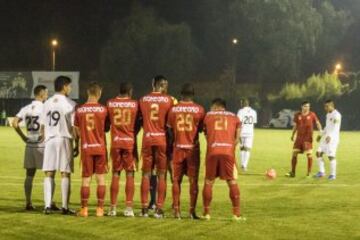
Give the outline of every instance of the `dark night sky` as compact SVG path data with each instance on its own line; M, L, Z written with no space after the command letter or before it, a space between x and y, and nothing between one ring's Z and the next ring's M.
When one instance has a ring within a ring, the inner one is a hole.
M15 0L13 1L1 0L0 17L0 27L1 31L0 40L0 70L6 71L13 70L41 70L50 68L50 39L54 37L59 40L59 49L57 57L58 70L83 70L88 71L98 67L100 48L107 37L111 25L115 20L120 19L128 13L131 1L120 0L84 1L35 0L25 1Z

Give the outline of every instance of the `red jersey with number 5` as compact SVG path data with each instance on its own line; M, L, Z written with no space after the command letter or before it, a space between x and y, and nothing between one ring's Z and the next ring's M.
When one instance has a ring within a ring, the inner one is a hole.
M187 149L191 149L198 144L198 134L201 129L204 116L204 111L203 107L195 103L191 102L185 102L181 101L178 105L172 107L169 113L167 125L173 129L174 137L174 147Z
M107 105L111 126L111 148L133 149L134 147L136 134L135 133L135 125L137 120L138 114L138 102L129 98L123 98L117 97L112 99L108 100Z
M166 121L168 113L170 109L173 105L173 101L171 97L165 94L160 93L156 92L153 92L141 98L139 102L142 117L143 121L143 146L166 146Z
M75 120L74 125L80 129L81 150L90 155L101 155L106 154L105 126L107 115L107 111L106 107L98 103L86 103L76 108L75 114Z
M226 155L234 157L235 146L237 129L241 127L241 123L238 117L234 114L230 112L226 111L211 111L206 114L204 121L204 131L206 135L207 143L207 155Z

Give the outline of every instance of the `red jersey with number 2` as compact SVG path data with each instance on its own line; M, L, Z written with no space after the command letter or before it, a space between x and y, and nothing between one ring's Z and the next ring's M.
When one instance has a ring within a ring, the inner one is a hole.
M165 94L160 93L156 92L153 92L141 98L139 102L142 117L143 121L143 146L166 146L166 121L168 113L170 109L173 105L173 101L171 97Z
M81 148L82 151L89 155L102 155L106 154L105 128L105 124L107 116L107 111L106 107L98 103L86 103L76 108L75 114L75 120L74 125L79 128L80 132Z
M117 97L112 99L108 100L107 105L108 112L111 125L111 148L133 149L135 144L135 125L137 120L138 110L138 105L137 101L129 98L123 98Z
M237 129L241 127L241 123L238 117L234 114L230 112L226 111L211 111L206 114L204 121L204 130L206 135L207 143L207 156L216 155L226 155L234 157L235 146L236 138L236 133Z

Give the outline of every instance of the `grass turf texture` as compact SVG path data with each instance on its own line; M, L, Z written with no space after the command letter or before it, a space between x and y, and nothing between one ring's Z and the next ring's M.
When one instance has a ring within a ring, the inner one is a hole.
M1 127L0 132L0 186L1 190L0 201L0 239L7 239L163 239L312 239L360 239L360 172L359 149L360 136L359 132L342 132L338 155L338 179L332 183L325 179L318 180L306 178L306 161L303 155L299 159L297 177L291 180L283 176L289 169L291 151L290 132L286 130L256 130L255 141L248 172L240 175L238 181L240 185L242 213L247 218L246 222L231 222L231 206L225 182L217 180L214 189L211 214L211 221L192 221L188 219L176 220L171 217L171 189L169 183L165 212L168 218L159 220L151 218L147 219L136 217L132 219L121 217L110 217L98 218L91 216L85 219L77 217L57 214L46 216L42 214L43 198L42 189L43 173L38 171L34 181L33 204L38 207L36 212L24 212L23 179L25 172L22 166L24 145L12 129ZM79 190L80 186L79 167L79 159L75 161L75 173L72 178L72 189L71 206L79 209ZM188 195L187 177L182 190L182 209L183 217L187 217ZM202 214L202 199L201 194L204 172L203 154L200 176L200 190L197 213ZM95 181L93 181L90 199L90 214L94 215L96 200ZM278 178L274 180L265 180L264 171L271 166L277 170ZM135 209L137 215L139 211L139 193L140 172L136 176ZM124 178L122 175L118 212L124 208ZM59 175L57 177L55 199L59 206L61 200ZM317 165L314 160L313 174L317 171ZM110 173L107 178L107 190L110 183ZM109 204L109 190L105 201ZM202 149L206 148L202 137Z

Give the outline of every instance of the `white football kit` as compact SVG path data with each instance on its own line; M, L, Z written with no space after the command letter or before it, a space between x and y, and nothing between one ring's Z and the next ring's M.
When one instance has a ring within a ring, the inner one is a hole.
M41 120L41 124L44 125L45 135L45 146L43 167L43 171L57 171L69 173L73 171L72 134L72 129L74 122L74 112L76 103L64 95L56 94L45 102Z
M254 126L257 122L257 114L255 110L250 107L245 107L239 110L237 115L239 119L241 122L241 147L252 148L253 144L254 132Z
M35 100L29 104L22 108L16 115L21 121L25 121L27 132L28 141L27 141L25 150L24 161L24 169L42 169L43 161L44 147L44 143L39 142L40 132L40 119L42 115L43 111L43 102Z
M321 152L325 154L330 157L334 157L336 156L337 148L339 143L341 123L342 116L341 115L337 110L333 110L331 113L327 113L326 118L326 123L325 127L323 131L322 138L319 145L318 152ZM330 137L330 141L329 143L325 142L327 137Z

